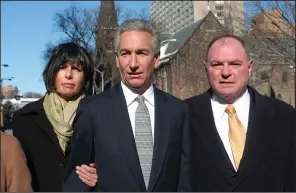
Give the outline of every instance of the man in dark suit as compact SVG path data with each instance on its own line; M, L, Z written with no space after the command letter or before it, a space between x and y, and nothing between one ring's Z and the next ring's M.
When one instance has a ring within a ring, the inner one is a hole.
M153 70L158 67L159 59L160 35L158 31L149 21L141 20L129 20L120 25L115 34L116 63L121 75L121 83L98 95L85 98L80 103L74 123L72 145L72 149L69 160L63 188L64 191L90 191L89 187L82 183L75 172L75 166L87 163L95 162L99 178L96 191L119 191L123 192L134 191L166 191L171 192L179 190L190 190L189 163L190 150L189 140L182 140L188 137L187 105L180 100L154 87L152 81Z
M295 125L292 126L293 119L295 119L295 110L289 105L279 100L261 95L254 89L247 84L252 70L252 61L249 57L245 48L245 44L239 37L231 35L225 35L214 38L209 44L206 57L204 64L206 68L207 75L211 89L198 96L195 96L186 100L190 110L189 114L191 129L190 131L193 150L193 178L194 184L193 191L240 191L244 192L253 191L296 191L296 168Z

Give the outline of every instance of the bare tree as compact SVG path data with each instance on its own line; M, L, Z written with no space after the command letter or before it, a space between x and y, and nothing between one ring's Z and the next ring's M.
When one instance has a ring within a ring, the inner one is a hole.
M100 39L100 46L98 47L96 37L98 29L99 15L99 6L96 8L82 8L73 4L70 7L64 10L56 12L53 18L55 28L57 32L61 32L64 36L58 41L53 43L49 42L45 45L45 49L42 54L42 59L47 62L53 49L58 44L70 41L74 41L88 50L91 54L96 65L96 69L103 72L104 80L105 85L110 82L114 82L113 78L119 78L116 76L112 76L113 70L104 66L109 57L110 59L110 54L115 54L110 52L109 45L113 42L103 42L106 41L113 40L113 38L108 38ZM122 6L123 5L115 1L115 6L117 18L119 24L128 19L133 19L138 18L143 19L150 20L149 11L148 9L143 8L138 11L134 11L129 8ZM101 86L101 77L96 70L94 75L95 87L96 90L102 90L97 88ZM107 36L112 36L113 32L109 30L116 30L114 29L106 29Z
M295 68L295 5L295 1L249 1L245 3L245 10L240 10L236 7L232 6L232 3L226 5L224 11L225 25L230 24L234 31L240 31L242 36L249 41L253 39L258 43L251 46L250 51L259 58L268 59L272 57L277 60L281 60Z
M77 43L85 48L92 53L95 51L96 41L96 33L100 7L94 8L82 8L72 3L69 8L56 12L53 18L55 28L57 32L62 32L65 36L55 43L48 42L45 47L45 49L42 54L43 59L47 60L52 50L55 45L69 41L73 41ZM130 8L126 8L117 2L115 4L117 14L118 22L120 23L128 19L135 18L144 18L148 19L149 15L144 8L139 12L132 11Z
M226 5L224 12L225 20L228 28L234 32L242 32L239 34L244 39L247 45L247 48L254 62L252 76L249 83L258 90L262 89L262 91L268 87L270 88L270 95L274 92L273 88L281 86L281 89L292 90L295 92L295 86L292 82L296 82L295 69L295 19L295 1L249 1L244 3L245 10L240 10L231 3ZM284 84L282 78L286 73L290 74L288 77L289 81Z
M98 8L83 8L79 7L73 4L68 8L64 10L56 12L53 18L55 28L57 32L62 32L65 36L55 43L48 42L45 47L46 47L42 54L43 60L47 61L54 47L58 44L70 41L74 41L88 50L88 51L93 52L95 48L95 36L96 28L98 17Z
M9 101L7 101L3 106L3 116L4 120L11 120L13 112L16 110L13 104Z

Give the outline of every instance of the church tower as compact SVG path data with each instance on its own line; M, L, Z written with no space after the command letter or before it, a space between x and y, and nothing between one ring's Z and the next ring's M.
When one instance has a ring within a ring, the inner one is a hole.
M95 78L96 86L96 91L102 91L107 88L111 87L119 81L120 79L119 73L116 67L115 53L114 50L113 42L116 26L117 28L117 14L114 0L110 0L106 1L100 1L100 9L98 22L97 26L96 37L96 74ZM103 76L103 81L102 79Z

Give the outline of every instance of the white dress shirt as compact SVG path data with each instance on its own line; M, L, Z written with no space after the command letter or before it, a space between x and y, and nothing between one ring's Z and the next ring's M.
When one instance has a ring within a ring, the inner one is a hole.
M126 102L130 120L131 123L134 136L135 138L135 114L139 103L136 101L136 97L140 94L137 94L131 91L126 85L121 82L121 85ZM145 104L147 107L149 112L151 124L153 141L154 141L154 124L155 116L154 89L152 85L143 93L143 95L145 98Z
M225 111L227 104L220 97L213 93L213 97L211 99L211 104L215 122L216 128L222 141L226 151L229 157L234 168L237 170L234 160L231 148L231 145L229 141L229 130L228 115ZM250 98L249 92L246 89L246 91L233 105L236 111L236 115L237 117L241 122L243 126L247 133L249 116Z

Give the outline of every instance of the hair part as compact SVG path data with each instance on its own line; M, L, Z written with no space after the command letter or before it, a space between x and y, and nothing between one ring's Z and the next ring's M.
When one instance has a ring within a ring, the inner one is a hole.
M84 74L84 83L85 85L80 93L86 93L89 89L93 82L94 66L93 60L92 59L90 55L87 51L87 50L77 44L73 42L70 42L66 43L60 44L54 48L51 54L48 62L43 72L43 78L44 82L47 92L56 92L55 83L56 76L61 67L67 63L76 66L80 66Z
M158 54L160 51L160 46L161 38L160 33L156 26L154 24L147 20L141 19L132 19L124 21L121 25L120 24L117 28L115 33L114 44L115 51L118 52L119 43L120 39L120 35L125 32L130 31L136 30L139 31L144 31L149 32L152 36L152 50L153 52Z
M224 35L220 35L215 37L209 42L206 53L205 60L207 63L208 59L208 54L211 47L216 41L226 38L232 38L240 42L240 43L244 49L246 53L247 57L247 59L250 59L250 56L247 50L245 41L241 38L238 36L231 34L222 34Z

